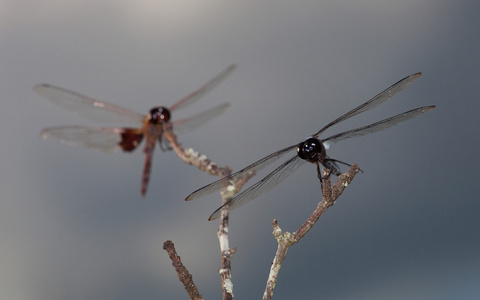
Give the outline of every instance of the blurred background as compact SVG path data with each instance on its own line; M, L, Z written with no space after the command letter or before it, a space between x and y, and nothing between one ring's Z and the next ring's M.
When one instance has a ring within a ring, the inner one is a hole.
M174 119L184 118L224 102L233 104L225 114L196 130L178 137L184 147L191 147L223 166L239 169L279 149L300 142L343 113L364 102L403 77L422 71L423 76L387 103L330 129L324 136L366 124L421 106L438 105L434 111L385 131L333 145L327 154L334 158L357 164L364 170L300 243L290 248L278 279L274 299L474 299L480 294L480 204L476 189L479 161L480 3L472 1L235 1L71 1L0 1L0 123L1 127L0 210L0 299L188 299L162 246L170 238L205 299L220 299L221 291L219 275L220 255L216 231L219 223L206 220L221 202L218 194L185 203L187 194L217 179L183 163L173 152L155 152L148 195L142 200L139 190L143 161L143 152L108 154L39 139L38 134L45 127L68 125L106 125L83 119L50 103L32 91L34 84L49 83L145 113L155 105L171 105L235 62L239 68L223 83L197 103L173 114ZM231 214L230 246L238 248L231 265L235 299L261 299L276 246L271 224L276 217L284 231L295 231L311 213L322 197L314 166L307 163L278 187Z

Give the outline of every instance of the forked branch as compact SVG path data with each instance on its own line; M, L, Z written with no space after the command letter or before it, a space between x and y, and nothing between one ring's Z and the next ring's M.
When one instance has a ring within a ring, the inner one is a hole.
M355 176L360 170L356 164L353 164L347 172L339 176L337 181L332 187L329 175L323 181L323 198L319 203L317 207L310 216L295 233L283 232L279 226L276 219L273 220L273 232L278 244L277 249L270 271L264 294L263 299L272 299L274 290L282 263L286 256L288 248L294 244L299 242L315 224L319 218L337 199L351 182ZM324 175L330 173L324 170Z

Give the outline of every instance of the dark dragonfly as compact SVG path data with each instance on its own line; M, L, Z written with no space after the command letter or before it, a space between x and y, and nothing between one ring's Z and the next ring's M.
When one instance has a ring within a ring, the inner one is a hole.
M232 72L236 66L232 65L195 91L177 102L168 108L161 106L152 108L147 116L143 115L121 106L101 101L61 88L45 84L38 85L33 88L35 92L56 104L81 116L98 121L115 123L130 127L103 128L99 127L73 126L64 126L44 129L40 134L41 138L53 138L70 145L77 145L110 153L120 150L126 152L131 152L137 148L145 137L146 143L144 148L145 158L141 189L142 196L146 195L149 179L152 157L157 140L162 150L170 149L168 144L162 138L164 131L172 127L176 133L193 129L224 112L229 105L225 103L211 109L188 118L170 122L171 112L177 109L183 108L193 103L216 86Z
M435 106L429 106L417 108L369 125L346 131L333 135L324 139L320 139L319 135L332 126L348 119L356 115L371 109L383 103L402 90L411 83L420 77L422 73L416 73L405 78L399 81L368 101L346 113L328 124L311 136L302 142L285 148L267 156L239 171L201 188L189 195L186 199L188 201L204 196L219 190L239 178L249 175L253 175L295 149L297 152L295 156L289 159L278 167L265 177L241 193L236 196L219 208L210 216L209 220L214 220L220 216L221 210L224 206L228 206L229 212L260 196L271 189L291 174L305 162L309 162L316 165L317 175L322 184L322 177L320 168L320 164L331 173L337 176L341 174L338 163L350 166L350 164L328 157L326 151L331 143L342 141L351 138L357 137L384 130L405 121L425 113L435 108Z

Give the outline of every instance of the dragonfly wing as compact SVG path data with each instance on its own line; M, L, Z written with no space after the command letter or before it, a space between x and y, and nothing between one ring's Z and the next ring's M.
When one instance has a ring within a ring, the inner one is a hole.
M355 108L341 116L325 126L314 135L316 137L328 128L336 124L346 120L356 115L371 109L383 103L389 99L402 90L421 76L421 73L416 73L404 78L383 91L377 95L361 105Z
M171 106L168 110L172 111L176 109L183 108L193 103L197 100L204 95L209 92L221 82L236 68L236 65L230 65L228 68L218 75L205 84L197 90L192 93L188 95Z
M135 149L138 145L143 137L143 135L140 130L130 129L125 130L121 128L104 128L94 127L72 126L67 126L65 127L57 127L44 129L40 134L40 137L44 139L56 139L68 145L81 146L88 148L96 149L105 152L112 153L118 151L118 150L131 151ZM125 143L125 133L128 132L129 136L134 136L131 134L136 134L138 138L134 141L131 137L128 141L131 143L129 150L122 146L122 142Z
M223 178L201 188L190 194L185 200L188 201L208 195L214 192L219 190L223 187L229 185L233 181L237 179L250 174L254 174L268 166L291 151L293 149L297 147L297 145L293 145L283 149L267 156L252 164L241 170Z
M264 193L270 190L294 172L299 167L306 162L297 155L281 165L261 180L229 201L229 202L219 208L210 216L209 220L214 220L220 216L222 207L229 204L229 211L232 211L237 208L241 206L258 197Z
M223 113L230 105L229 103L225 103L199 114L193 116L189 118L173 121L172 124L175 133L182 133L190 131L204 124Z
M347 131L331 136L321 141L328 144L333 143L354 137L363 136L372 133L381 131L387 129L400 123L413 118L430 111L436 107L434 106L428 106L426 107L422 107L402 113L398 115L391 117L375 123Z
M112 122L120 124L139 125L143 123L145 117L144 116L124 107L117 105L101 101L58 87L46 84L42 84L34 87L34 90L37 94L46 98L52 102L68 110L72 111L76 114L86 118L104 122Z

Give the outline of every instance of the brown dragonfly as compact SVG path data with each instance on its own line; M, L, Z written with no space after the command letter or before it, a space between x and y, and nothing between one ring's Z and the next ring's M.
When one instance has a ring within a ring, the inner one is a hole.
M48 128L41 131L40 137L44 139L50 138L57 139L66 144L87 147L110 153L120 150L126 152L131 152L139 146L143 139L147 140L144 148L145 158L141 189L142 197L146 194L148 185L153 153L157 140L163 152L170 149L168 144L162 137L167 125L172 127L176 133L193 129L217 116L226 110L229 104L225 103L211 109L188 118L170 122L171 112L178 109L183 108L193 103L215 87L231 73L237 66L232 65L195 91L167 108L162 106L152 108L146 116L121 106L98 100L55 86L44 84L35 86L33 91L54 103L81 116L98 121L115 123L130 127L115 127L107 128L101 127L67 126Z
M241 206L258 197L271 189L290 175L298 168L306 162L316 165L317 175L323 187L322 177L320 169L320 164L331 173L337 176L341 174L340 169L337 163L350 166L350 164L328 157L326 151L331 143L342 141L351 138L357 137L384 130L405 121L425 113L435 108L435 106L430 106L422 107L408 111L369 125L346 131L333 135L324 139L320 139L319 135L332 126L348 119L356 115L371 109L383 103L402 90L411 83L420 77L422 73L416 73L402 79L368 101L344 114L328 124L314 134L298 144L295 144L273 153L259 160L239 171L201 188L189 195L186 200L192 200L212 193L247 175L254 175L288 153L292 153L296 149L296 154L278 167L262 179L241 193L236 196L219 208L210 216L209 221L219 217L223 207L227 205L229 212Z

